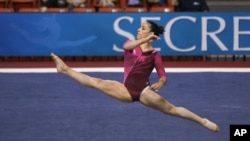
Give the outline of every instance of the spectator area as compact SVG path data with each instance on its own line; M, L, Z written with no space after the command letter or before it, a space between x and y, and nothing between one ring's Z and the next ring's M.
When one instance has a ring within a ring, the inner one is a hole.
M115 7L110 8L106 8L99 5L98 4L97 0L88 0L87 4L88 6L84 8L75 8L73 12L174 12L175 10L174 6L172 4L172 0L166 0L166 4L164 5L157 5L151 6L145 1L147 0L143 0L143 6L141 7L127 7L127 0L119 0L119 2L117 2ZM42 9L41 10L42 3L41 5L41 0L0 0L0 12L68 12L68 11L67 7L57 7L47 8L46 10ZM232 12L246 11L250 11L250 1L248 0L207 0L208 5L210 8L211 12L223 12L228 11L226 12L234 11Z
M115 7L109 8L103 7L99 5L98 4L97 0L88 0L88 6L83 8L77 8L73 11L76 12L167 12L174 11L174 8L171 3L171 0L166 0L166 4L164 5L154 5L152 9L147 3L146 0L143 0L143 5L140 7L135 7L131 8L126 6L127 4L127 0L119 0L119 2L115 3ZM68 9L65 7L61 7L57 8L55 7L49 8L45 9L47 10L41 9L41 0L0 0L0 12L68 12Z
M207 3L210 8L211 12L245 12L250 11L250 1L248 0L207 0Z

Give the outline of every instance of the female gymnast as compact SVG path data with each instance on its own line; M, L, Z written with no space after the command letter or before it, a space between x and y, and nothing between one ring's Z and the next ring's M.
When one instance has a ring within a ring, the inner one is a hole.
M58 74L59 72L68 76L85 86L99 90L105 94L118 100L129 103L130 102L137 101L146 106L154 109L164 113L170 115L182 118L193 121L208 129L213 132L218 132L219 128L217 124L205 118L201 117L194 113L183 107L177 107L165 99L156 92L160 89L167 83L167 79L163 64L161 59L161 55L152 47L152 42L159 39L159 35L164 32L164 28L151 21L144 21L138 30L137 36L137 40L129 40L125 43L123 47L124 51L124 79L123 84L117 81L109 80L105 80L98 78L92 77L83 73L78 72L74 70L64 63L58 56L53 53L51 53L52 60L55 62ZM150 84L149 81L149 77L152 71L155 68L159 77L158 83Z

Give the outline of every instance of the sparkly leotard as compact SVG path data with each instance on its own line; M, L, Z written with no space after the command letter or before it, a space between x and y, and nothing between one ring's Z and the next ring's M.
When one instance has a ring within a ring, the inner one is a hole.
M149 78L154 68L155 68L159 77L166 77L166 75L160 54L156 51L155 50L151 50L146 52L142 52L141 48L139 46L131 50L125 50L124 48L124 78L123 83L130 93L134 101L139 101L139 99L140 95L144 88L148 86L149 84Z

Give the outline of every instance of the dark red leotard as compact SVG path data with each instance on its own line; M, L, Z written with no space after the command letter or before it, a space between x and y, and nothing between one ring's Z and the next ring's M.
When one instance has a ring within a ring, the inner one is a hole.
M148 86L149 84L149 78L154 68L155 68L159 77L166 77L166 75L160 54L156 51L155 50L151 50L146 52L142 52L141 48L139 46L131 50L125 50L124 48L124 78L123 83L130 93L134 101L139 101L139 99L140 95L144 88Z

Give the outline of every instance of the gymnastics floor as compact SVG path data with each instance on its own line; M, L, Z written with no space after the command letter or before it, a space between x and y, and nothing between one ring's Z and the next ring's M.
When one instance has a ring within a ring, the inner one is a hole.
M167 115L143 106L139 102L129 103L122 103L104 95L96 90L84 87L64 75L56 73L54 68L0 68L0 141L229 141L229 124L250 124L250 89L249 85L250 77L249 68L166 68L168 75L169 81L167 85L159 91L161 95L177 106L183 106L200 115L208 118L216 122L220 127L220 132L213 133L197 124L193 122ZM87 74L105 79L109 79L121 81L123 80L122 68L75 68L79 71L83 71ZM153 73L151 79L152 82L156 81L157 74Z

